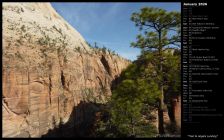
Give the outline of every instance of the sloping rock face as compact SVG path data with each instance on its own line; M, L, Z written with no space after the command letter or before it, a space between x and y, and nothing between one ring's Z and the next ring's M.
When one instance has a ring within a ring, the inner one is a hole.
M2 74L3 90L2 98L3 120L3 137L40 137L61 123L66 123L70 118L73 109L82 102L104 103L111 94L111 83L121 72L125 68L130 64L130 61L108 52L93 49L89 47L81 35L60 16L56 12L49 3L3 3L3 52L2 56L3 62ZM88 119L88 116L82 116L82 110L76 112L72 115L78 124Z

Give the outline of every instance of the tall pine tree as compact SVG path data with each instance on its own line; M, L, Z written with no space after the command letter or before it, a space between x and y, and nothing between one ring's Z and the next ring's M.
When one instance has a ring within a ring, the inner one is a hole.
M166 87L171 79L166 75L167 69L165 69L167 62L169 58L169 53L170 48L175 48L180 46L180 12L168 12L165 10L157 8L150 8L146 7L141 9L140 13L133 13L131 19L141 31L145 31L143 35L137 35L137 42L130 44L134 47L141 48L142 50L143 57L146 57L149 63L148 64L149 72L144 74L148 74L151 81L157 83L160 91L158 106L158 112L159 122L158 120L159 132L160 134L164 134L164 121L163 117L164 107L164 92Z

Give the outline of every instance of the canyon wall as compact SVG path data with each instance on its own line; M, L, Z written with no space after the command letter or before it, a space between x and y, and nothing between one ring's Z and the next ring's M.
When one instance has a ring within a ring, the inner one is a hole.
M45 134L50 130L55 128L57 125L65 123L69 120L72 115L77 126L90 116L85 116L84 110L80 109L73 113L75 107L84 102L88 102L100 104L105 103L107 98L111 96L111 85L113 80L118 77L122 70L130 64L130 61L104 50L91 48L77 31L71 26L53 9L49 3L3 3L3 34L2 63L2 109L3 137L40 137Z

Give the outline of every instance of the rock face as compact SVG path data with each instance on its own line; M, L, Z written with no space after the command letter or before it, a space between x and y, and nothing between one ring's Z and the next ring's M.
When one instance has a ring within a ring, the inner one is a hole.
M106 51L99 50L89 47L81 35L60 16L57 13L48 3L3 3L3 66L2 71L3 93L2 97L3 121L3 137L39 137L45 134L51 129L55 128L60 123L65 123L69 120L74 108L82 102L104 103L111 93L111 83L121 72L125 68L131 63L125 59ZM85 120L89 116L83 116L83 110L79 110L72 115L78 124Z
M175 137L180 137L181 129L181 97L179 96L176 97L171 99L171 103L170 103L171 105L169 109L170 110L166 109L164 112L164 122L165 132L168 134L175 135Z

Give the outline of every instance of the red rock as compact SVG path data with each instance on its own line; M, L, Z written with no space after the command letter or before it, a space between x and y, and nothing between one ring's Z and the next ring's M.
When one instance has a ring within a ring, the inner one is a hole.
M39 137L52 129L61 122L66 123L69 119L74 107L78 106L81 101L102 103L106 103L106 98L111 95L110 86L115 77L119 75L123 69L129 65L130 61L115 55L92 49L88 46L82 36L71 26L47 3L3 3L3 71L2 75L3 87L3 119L3 137ZM77 124L83 121L89 116L83 116L83 110L79 110L74 116Z

